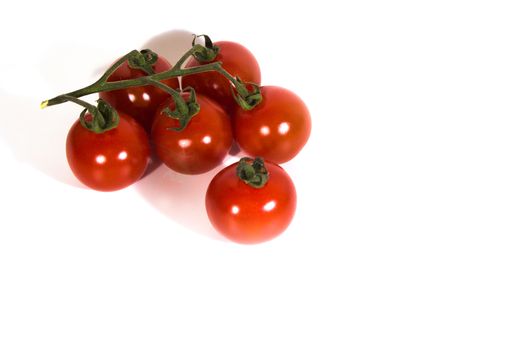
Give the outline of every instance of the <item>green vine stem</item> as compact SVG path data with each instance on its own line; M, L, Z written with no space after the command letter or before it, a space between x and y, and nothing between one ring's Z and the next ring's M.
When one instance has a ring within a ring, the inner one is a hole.
M211 61L215 59L219 51L218 47L214 45L209 36L205 35L195 35L194 33L192 43L192 49L188 50L178 61L173 68L175 70L179 70L189 57L193 56L200 62L206 63ZM195 44L196 39L200 37L205 37L205 46Z
M161 82L160 81L176 77L217 70L221 65L220 61L210 64L186 69L174 70L173 69L163 72L144 77L110 82L106 80L98 80L94 83L84 88L54 97L41 103L42 108L59 104L66 102L65 95L78 98L91 94L106 91L118 90L131 87L140 86L151 85L153 81Z
M170 94L175 103L177 110L183 115L188 113L189 112L188 107L185 100L184 99L177 90L176 90L165 84L155 80L150 77L147 77L151 85L155 86L163 90L169 94Z
M169 87L161 82L164 80L171 79L176 77L213 71L217 71L230 81L234 86L236 93L235 97L239 102L238 98L249 101L253 101L253 91L250 91L241 80L233 76L223 68L221 62L213 62L190 68L180 68L186 59L195 54L204 50L212 50L208 47L205 47L199 44L194 44L191 49L186 52L175 65L174 67L169 70L139 78L108 82L109 76L124 62L132 60L137 61L137 57L146 53L151 56L152 52L149 50L144 50L140 52L136 50L130 52L118 60L96 81L92 84L80 89L57 96L41 103L41 108L47 107L59 104L91 94L106 91L117 90L137 86L154 85L165 90ZM182 99L176 90L171 89L169 92L177 103L178 108L182 106L180 99ZM248 109L254 108L255 104L251 103L240 103L243 108ZM72 102L79 103L80 100Z
M102 133L117 127L120 119L118 114L108 103L101 99L98 100L96 106L72 96L64 95L63 98L77 104L85 108L80 115L80 123L86 128L96 133Z

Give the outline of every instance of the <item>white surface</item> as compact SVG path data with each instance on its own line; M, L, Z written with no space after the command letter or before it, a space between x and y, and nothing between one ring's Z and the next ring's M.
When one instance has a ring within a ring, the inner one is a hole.
M455 1L379 1L353 2L325 1L315 4L284 2L177 2L117 5L109 1L78 4L51 2L31 3L15 2L1 8L2 51L0 55L0 160L0 349L406 349L525 349L525 214L525 48L525 12L520 1ZM165 48L166 39L184 37L185 31L210 34L215 40L234 40L247 45L257 57L262 68L264 84L282 85L299 93L311 109L314 129L309 144L297 158L284 165L296 183L299 199L296 218L287 232L275 241L257 246L241 246L221 240L207 223L202 199L212 173L197 177L183 177L163 169L130 188L116 193L99 193L82 188L67 168L64 147L65 135L80 109L68 104L39 111L39 101L90 83L102 72L104 66L123 53L148 43ZM112 23L109 29L94 28L98 23ZM105 5L110 15L97 18Z

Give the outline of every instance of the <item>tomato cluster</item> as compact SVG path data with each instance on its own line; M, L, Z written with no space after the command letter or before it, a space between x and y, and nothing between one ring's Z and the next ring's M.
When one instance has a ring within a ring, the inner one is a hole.
M115 109L119 117L118 126L100 133L93 132L78 120L71 128L67 138L66 152L69 164L76 177L88 187L101 191L113 191L127 187L142 178L154 153L168 168L183 174L200 174L220 167L235 141L247 157L221 170L209 184L205 199L206 209L212 225L227 238L240 243L258 243L274 238L286 229L293 217L296 205L296 194L293 182L284 170L278 165L294 158L307 142L312 127L309 112L303 101L293 92L277 86L261 86L261 74L258 62L248 49L237 43L226 41L213 43L218 53L211 62L220 62L223 69L252 89L256 88L262 100L249 110L236 99L235 85L217 70L188 75L179 80L176 76L162 81L169 90L152 85L140 85L100 92L100 97ZM107 82L115 82L142 77L170 70L172 67L165 58L158 56L149 73L124 62L108 76ZM195 98L199 111L185 124L166 111L176 111L178 107L168 88L178 91L185 102ZM200 62L194 54L187 62L184 68L198 67L209 62ZM88 112L83 118L96 119Z

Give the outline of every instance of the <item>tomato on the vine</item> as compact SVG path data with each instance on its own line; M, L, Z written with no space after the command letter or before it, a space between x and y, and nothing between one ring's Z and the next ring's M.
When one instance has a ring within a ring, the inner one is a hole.
M238 43L227 41L218 41L213 44L219 48L219 53L212 62L201 63L192 57L185 66L189 68L213 62L222 62L222 67L234 77L239 77L243 82L250 83L260 84L261 80L261 72L257 61L253 54L246 48ZM236 104L231 92L231 82L218 72L212 71L203 73L188 75L183 77L182 83L185 87L190 86L194 88L197 93L205 95L212 98L222 106L227 113L231 113Z
M96 133L87 129L77 120L71 128L68 134L66 144L66 154L69 165L75 176L84 184L93 189L101 191L113 191L127 187L141 178L147 168L150 152L148 136L142 127L132 118L123 113L119 112L120 120L117 127L101 133ZM85 118L90 118L90 114L86 114Z
M184 174L198 174L206 172L221 164L232 144L233 139L230 120L224 110L212 100L204 96L198 96L197 101L200 106L199 112L194 115L183 130L177 131L172 129L180 127L179 121L170 117L163 112L167 106L171 110L175 110L175 103L171 97L158 107L152 128L151 135L155 151L160 159L171 169ZM181 95L187 99L186 94Z
M263 157L264 159L279 163L283 163L292 159L301 150L308 140L311 130L311 121L309 112L303 101L294 93L286 89L275 86L261 86L262 101L251 110L244 110L237 105L233 118L234 137L241 149L250 155Z
M152 85L137 86L111 91L100 92L99 96L110 104L112 107L129 115L136 119L149 134L153 120L153 118L159 104L166 100L169 95L168 93ZM131 68L127 62L123 62L108 78L108 82L112 82L143 77L149 75L140 69L136 68ZM152 66L153 72L158 73L169 70L172 65L164 58L159 55L157 60ZM178 79L170 79L162 82L173 88L178 88Z
M265 162L265 167L269 176L267 182L260 188L253 187L238 176L239 170L239 163L232 164L221 171L212 179L206 194L206 208L208 216L214 228L229 239L238 243L252 244L267 241L280 235L289 225L294 215L296 206L296 192L293 182L286 172L279 166L269 162Z

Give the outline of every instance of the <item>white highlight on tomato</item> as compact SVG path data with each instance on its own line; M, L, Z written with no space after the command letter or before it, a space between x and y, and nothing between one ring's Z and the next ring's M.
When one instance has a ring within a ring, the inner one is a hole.
M127 159L128 155L126 151L121 151L118 155L118 159L120 160L124 160Z
M263 135L268 135L270 132L270 128L268 126L264 126L260 128L260 133Z
M235 215L236 215L240 212L240 208L238 206L234 205L231 208L231 213Z
M132 102L134 102L136 100L136 96L132 93L128 93L128 99Z
M268 202L263 206L263 210L267 212L272 211L276 206L276 202L273 200Z
M182 148L186 148L190 146L192 142L191 140L187 139L182 139L178 141L179 146Z
M103 155L97 155L95 159L96 163L100 164L104 164L106 161L106 157Z
M202 138L202 142L205 144L210 144L211 142L211 136L207 135Z
M143 92L142 96L145 101L150 101L150 96L147 92Z
M283 122L279 124L278 129L279 133L283 135L284 135L288 132L290 128L290 124L286 122Z

